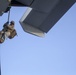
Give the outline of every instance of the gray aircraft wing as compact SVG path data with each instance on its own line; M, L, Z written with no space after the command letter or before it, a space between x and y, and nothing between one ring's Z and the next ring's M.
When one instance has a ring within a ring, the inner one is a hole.
M76 0L12 0L11 5L12 6L26 6L28 7L27 10L22 17L19 22L20 22L21 25L24 31L38 36L44 36L46 32L47 33L59 20L71 7L76 1ZM8 7L8 6L10 2L9 1L11 0L0 0L0 17Z

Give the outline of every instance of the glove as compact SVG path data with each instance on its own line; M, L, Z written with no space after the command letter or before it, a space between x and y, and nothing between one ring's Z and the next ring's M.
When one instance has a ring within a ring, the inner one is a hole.
M5 27L10 23L8 21L2 26Z

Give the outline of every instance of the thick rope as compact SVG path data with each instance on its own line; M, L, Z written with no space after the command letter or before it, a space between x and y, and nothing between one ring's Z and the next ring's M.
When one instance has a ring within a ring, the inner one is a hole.
M7 22L9 22L10 16L10 9L8 13L8 18Z
M9 8L8 15L8 21L6 22L9 22L10 16L10 10ZM11 0L7 0L10 2L9 7L10 9L11 7Z

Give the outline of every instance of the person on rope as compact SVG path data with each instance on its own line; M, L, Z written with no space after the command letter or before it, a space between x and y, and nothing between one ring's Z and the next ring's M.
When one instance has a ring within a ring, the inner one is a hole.
M6 39L8 37L10 39L11 39L15 36L17 35L15 28L14 30L15 22L13 21L11 21L9 25L4 26L5 31L6 29L5 34Z
M10 22L6 22L3 26L3 28L0 32L0 43L3 43L5 40L5 36L6 28L8 27L6 27L9 23Z
M5 27L3 28L7 31L5 31L5 36L6 38L10 36L11 33L14 28L14 21L12 21L11 20L10 25L3 26Z
M6 22L3 26L3 28L0 32L0 43L4 42L5 38L9 38L10 39L14 38L17 34L16 30L14 28L15 22L13 21L11 21L9 25L9 22Z

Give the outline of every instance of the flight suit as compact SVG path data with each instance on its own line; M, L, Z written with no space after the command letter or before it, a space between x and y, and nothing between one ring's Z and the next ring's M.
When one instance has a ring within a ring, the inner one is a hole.
M12 34L11 33L14 29L14 25L9 25L8 24L7 29L5 33L5 36L8 37Z
M15 28L14 30L14 26L15 25L11 24L7 27L7 31L5 33L8 38L11 39L15 36L17 35Z

